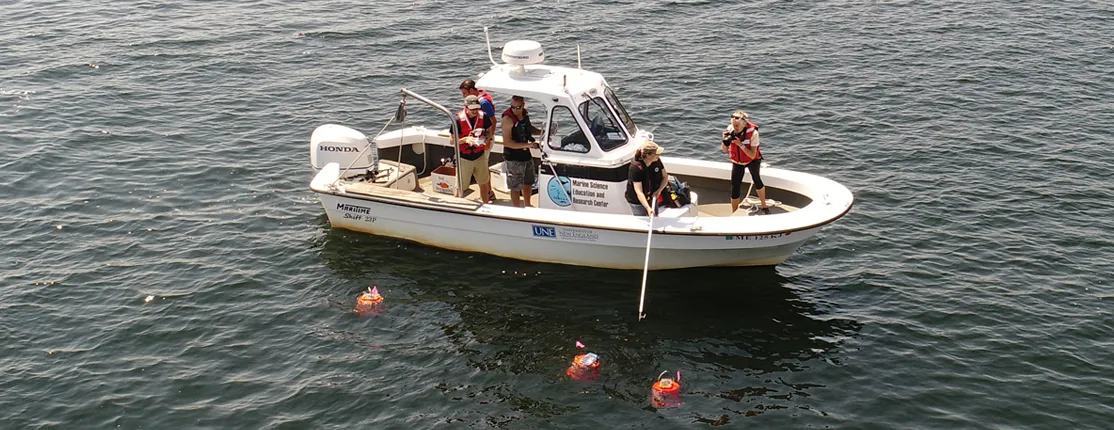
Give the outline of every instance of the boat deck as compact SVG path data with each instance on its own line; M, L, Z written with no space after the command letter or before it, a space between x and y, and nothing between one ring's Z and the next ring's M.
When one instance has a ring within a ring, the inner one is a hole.
M381 177L375 184L364 181L348 183L348 191L369 195L382 194L401 199L428 202L431 198L439 204L449 205L462 209L476 210L483 205L478 185L474 183L464 190L462 199L436 191L432 176L428 175L417 179L416 189L412 191L388 188L394 182L383 182ZM761 213L749 206L760 204L752 191L749 202L745 201L738 211L732 215L729 194L724 180L723 186L714 188L700 185L718 185L708 179L700 178L693 178L696 186L690 184L691 190L698 195L698 214L706 217L755 216ZM511 207L510 193L493 186L492 190L495 195L494 205ZM785 213L798 210L796 207L770 199L770 214ZM531 196L530 205L536 208L539 204L539 195L535 193ZM498 172L492 171L493 182L502 179ZM688 182L686 178L680 177L681 181ZM414 167L406 166L412 171Z
M701 216L720 217L731 216L730 196L728 190L715 190L708 188L690 187L698 196L698 211ZM443 197L447 195L435 191L432 182L432 177L428 176L418 179L418 190L430 196ZM512 206L509 193L501 191L496 187L491 187L496 196L494 204L504 206ZM463 198L479 203L481 199L478 185L473 183L464 191ZM798 208L783 204L770 205L770 214L785 213L797 210ZM747 203L745 202L735 216L755 216L759 212L746 210ZM539 201L537 192L531 195L531 206L538 207ZM759 204L756 196L752 194L751 199L755 205Z

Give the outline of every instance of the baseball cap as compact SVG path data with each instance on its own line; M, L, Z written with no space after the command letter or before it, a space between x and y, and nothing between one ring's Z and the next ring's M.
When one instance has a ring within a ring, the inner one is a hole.
M644 143L641 149L642 154L646 155L653 154L660 154L664 152L664 148L652 141L648 141Z
M478 97L474 95L470 95L465 98L465 106L470 109L477 109L481 108Z

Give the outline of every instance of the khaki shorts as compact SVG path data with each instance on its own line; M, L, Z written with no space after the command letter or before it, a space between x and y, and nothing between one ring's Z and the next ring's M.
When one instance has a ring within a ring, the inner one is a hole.
M471 183L470 178L474 176L477 184L482 185L490 183L490 176L488 160L489 160L489 152L485 151L481 157L475 160L468 160L461 157L458 164L459 174L462 182L461 189L467 188Z

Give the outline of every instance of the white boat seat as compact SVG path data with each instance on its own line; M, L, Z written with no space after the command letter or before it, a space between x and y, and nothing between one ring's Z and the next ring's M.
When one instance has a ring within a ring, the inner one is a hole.
M389 160L380 159L378 173L371 183L376 186L412 191L416 188L416 169L414 166Z

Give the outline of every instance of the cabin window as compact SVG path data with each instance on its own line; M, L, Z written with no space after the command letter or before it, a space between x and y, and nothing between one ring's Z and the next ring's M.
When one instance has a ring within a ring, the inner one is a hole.
M581 153L586 153L590 151L591 145L589 140L581 129L572 112L569 108L562 106L557 106L552 109L546 132L548 144L551 149Z
M637 132L637 127L627 111L611 88L607 87L605 90L605 95L607 99L617 112L621 120L625 125L630 135L635 135Z
M589 130L602 150L609 151L627 143L628 139L623 129L619 126L607 104L602 98L597 97L581 103L579 110L588 125Z

